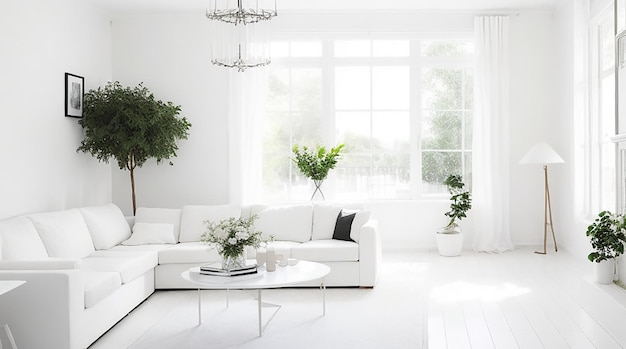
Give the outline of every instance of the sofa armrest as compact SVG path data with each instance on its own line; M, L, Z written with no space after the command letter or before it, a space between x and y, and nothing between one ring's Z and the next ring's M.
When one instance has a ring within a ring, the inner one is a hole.
M0 270L0 280L22 280L27 282L0 297L0 324L9 324L17 346L21 348L79 348L78 338L83 320L84 306L84 288L81 275L79 270Z
M370 220L362 226L360 230L359 246L360 284L361 287L373 287L376 283L379 274L380 264L382 260L382 249L376 220Z
M51 258L46 260L35 260L13 261L0 261L0 270L66 270L79 269L80 265L80 260L76 259L58 258Z

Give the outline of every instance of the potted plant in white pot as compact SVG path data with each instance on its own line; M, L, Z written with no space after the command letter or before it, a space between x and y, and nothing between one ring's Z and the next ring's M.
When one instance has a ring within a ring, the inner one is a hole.
M440 256L457 256L461 253L463 241L463 236L460 228L457 222L465 218L468 210L471 209L471 193L463 188L465 187L461 175L450 175L444 182L451 196L450 210L444 214L451 219L447 225L437 232L437 245Z
M588 255L588 259L594 263L594 275L596 282L604 284L609 284L613 282L615 273L615 259L619 256L624 253L624 242L626 242L626 218L623 214L615 215L608 211L602 211L591 225L589 225L586 232L586 236L590 237L590 241L594 251Z

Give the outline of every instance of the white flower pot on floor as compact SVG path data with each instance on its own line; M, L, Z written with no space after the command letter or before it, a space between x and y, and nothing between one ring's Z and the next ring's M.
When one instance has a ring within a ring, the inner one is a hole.
M463 242L463 234L459 232L453 233L447 233L437 232L436 236L438 251L441 256L449 256L447 257L455 256L459 256L461 253Z
M615 259L609 259L608 260L604 260L598 263L594 262L594 278L597 283L604 284L609 284L613 283L614 277L614 273Z

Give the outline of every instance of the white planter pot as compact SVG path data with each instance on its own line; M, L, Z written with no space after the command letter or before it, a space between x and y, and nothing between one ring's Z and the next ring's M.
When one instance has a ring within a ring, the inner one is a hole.
M604 284L609 284L613 283L614 277L614 271L615 259L608 259L610 260L605 260L598 263L594 262L594 278L597 283Z
M459 256L461 252L463 243L463 234L459 233L448 234L444 233L437 233L436 236L438 250L440 255L449 257L454 256Z

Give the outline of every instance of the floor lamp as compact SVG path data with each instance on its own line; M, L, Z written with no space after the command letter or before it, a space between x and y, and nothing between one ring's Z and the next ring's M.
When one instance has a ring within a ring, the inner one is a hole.
M538 254L546 254L547 234L548 227L550 228L554 243L555 253L558 249L555 234L553 226L548 177L548 164L564 163L564 161L555 150L546 143L541 142L533 146L520 161L520 164L539 164L543 165L544 175L544 230L543 251L534 251Z

